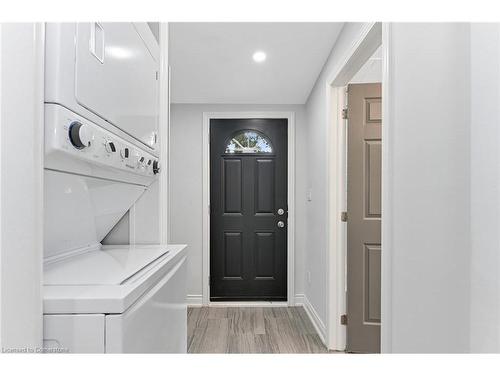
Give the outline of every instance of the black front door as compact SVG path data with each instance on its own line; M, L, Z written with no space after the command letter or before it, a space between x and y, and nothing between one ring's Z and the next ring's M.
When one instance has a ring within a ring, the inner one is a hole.
M210 227L210 295L212 301L223 300L286 300L287 292L287 119L211 119L210 124L210 203L211 210Z

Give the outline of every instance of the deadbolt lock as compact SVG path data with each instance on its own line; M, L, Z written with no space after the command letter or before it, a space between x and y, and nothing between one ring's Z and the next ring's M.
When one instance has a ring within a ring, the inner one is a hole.
M285 225L284 221L278 221L277 225L279 228L283 228Z

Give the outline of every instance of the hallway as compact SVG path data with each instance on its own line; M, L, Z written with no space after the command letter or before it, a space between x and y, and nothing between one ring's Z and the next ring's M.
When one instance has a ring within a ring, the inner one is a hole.
M327 353L328 351L321 341L303 307L203 307L201 308L188 308L188 353Z

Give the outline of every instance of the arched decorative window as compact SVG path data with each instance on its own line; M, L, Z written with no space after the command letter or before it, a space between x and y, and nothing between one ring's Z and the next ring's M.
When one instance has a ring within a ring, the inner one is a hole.
M245 153L249 154L254 153L272 153L273 149L270 140L262 134L256 131L252 130L244 130L235 134L229 141L226 146L225 154L241 153Z

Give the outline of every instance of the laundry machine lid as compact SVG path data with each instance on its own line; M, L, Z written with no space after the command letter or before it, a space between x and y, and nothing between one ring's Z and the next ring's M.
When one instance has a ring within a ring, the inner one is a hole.
M48 286L51 285L120 285L156 260L169 253L169 249L165 246L148 246L144 247L132 246L111 246L104 249L88 252L78 255L72 256L68 258L45 266L44 275L44 284Z

